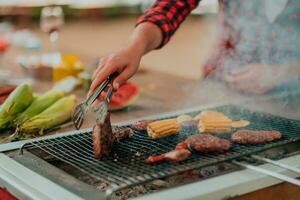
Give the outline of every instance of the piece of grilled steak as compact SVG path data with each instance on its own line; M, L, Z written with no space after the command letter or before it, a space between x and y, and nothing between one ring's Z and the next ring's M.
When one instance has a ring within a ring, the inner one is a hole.
M103 157L107 157L111 156L112 148L114 142L118 141L125 138L130 137L133 135L133 130L129 128L114 128L113 130L111 125L110 118L110 114L108 113L105 119L103 124L100 124L97 122L93 129L92 137L93 143L93 149L95 157L99 159Z
M231 137L232 141L233 141L240 144L256 144L260 143L269 142L276 140L281 139L282 135L279 131L270 130L272 131L261 130L257 131L253 130L239 130L234 133L233 133Z
M184 141L188 147L195 150L199 152L207 153L212 152L222 152L230 149L231 145L229 141L228 140L219 138L214 136L213 135L204 133L205 134L198 134L190 136Z
M93 142L93 148L95 156L98 159L104 156L110 156L111 152L112 146L115 140L113 135L112 130L110 119L110 115L108 112L107 115L105 119L103 124L98 124L98 121L96 124L93 128L92 138Z

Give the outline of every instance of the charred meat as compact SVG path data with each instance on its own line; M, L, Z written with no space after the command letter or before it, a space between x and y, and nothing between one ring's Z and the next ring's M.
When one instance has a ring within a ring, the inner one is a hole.
M99 159L105 156L108 157L110 156L112 151L112 147L115 141L118 141L124 138L127 138L132 136L133 134L133 130L129 128L116 128L112 130L110 119L110 114L108 113L103 124L98 124L98 123L94 126L92 135L93 145L93 149L95 157Z
M100 158L103 156L109 156L111 153L112 146L114 142L114 138L113 136L111 124L110 119L110 114L108 113L105 119L103 124L99 124L97 123L93 128L92 138L93 142L93 148L95 156L95 157L99 159Z
M118 129L113 129L113 135L116 141L118 141L122 139L132 137L132 136L134 133L132 129L130 128L116 128Z
M133 129L139 131L146 131L147 129L148 124L154 121L152 120L140 120L142 121L138 121L132 124L131 127Z
M281 139L282 135L279 131L273 131L275 130L270 131L262 130L258 131L252 130L239 130L232 134L231 139L235 142L241 144L256 144L260 143L269 142L276 140Z
M169 152L163 154L151 156L148 157L145 162L149 164L156 163L164 161L174 162L178 162L187 159L191 154L191 152L189 150L185 149L176 149Z
M175 149L169 152L163 154L151 156L148 157L145 162L151 164L163 161L176 162L183 161L181 160L186 160L191 154L190 150L188 149L192 149L196 151L205 153L214 152L222 152L227 150L230 149L231 145L229 141L227 140L216 137L209 134L198 134L187 137L184 141L177 144Z
M199 134L190 136L184 141L187 145L187 146L199 152L207 153L212 152L222 152L230 149L231 145L229 141L228 140L219 138L209 134Z

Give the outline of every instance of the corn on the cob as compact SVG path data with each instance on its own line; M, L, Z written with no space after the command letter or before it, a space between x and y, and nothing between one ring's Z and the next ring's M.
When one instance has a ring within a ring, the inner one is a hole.
M12 123L12 122L16 117L19 113L23 112L32 102L34 98L33 99L32 89L30 85L26 84L21 84L13 91L2 105L0 108L0 130L8 128Z
M165 120L162 120L149 123L147 127L148 136L153 139L157 139L168 136L176 134L180 133L179 132L180 128L179 124L176 119L169 119Z
M46 130L54 128L59 125L67 121L71 118L71 114L76 102L75 101L75 96L71 95L73 96L70 96L64 97L58 100L48 108L39 114L31 118L24 123L20 126L18 131L22 134L38 134L42 135L44 130Z
M199 120L198 127L199 131L202 132L214 133L225 132L230 132L232 127L233 128L238 128L243 127L249 125L249 121L244 120L234 121L222 113L221 112L213 111L204 111L195 117Z
M231 124L226 124L228 125L222 124L207 124L200 121L198 125L199 132L203 133L204 132L213 133L226 132L230 132L231 130Z
M14 123L16 126L21 124L25 122L27 120L40 113L50 106L59 99L63 97L63 92L53 91L48 91L42 95L37 97L27 109L17 117L14 121Z

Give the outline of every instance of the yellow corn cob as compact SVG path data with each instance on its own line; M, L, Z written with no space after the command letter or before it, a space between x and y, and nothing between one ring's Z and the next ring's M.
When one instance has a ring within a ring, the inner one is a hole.
M18 131L23 134L38 134L42 135L44 130L46 130L54 128L59 125L66 122L66 121L70 120L72 111L75 106L75 96L71 95L73 96L70 96L64 97L58 100L48 108L39 114L31 118L21 125Z
M48 91L42 95L37 97L27 109L17 117L14 121L14 123L16 126L23 123L27 120L40 113L50 106L59 99L63 97L64 94L62 92L54 91Z
M199 120L198 127L199 131L202 132L215 133L226 132L230 132L232 127L233 128L238 128L243 127L249 125L250 122L245 120L234 121L222 113L220 112L206 110L208 111L203 111L194 118L195 120L195 118Z
M231 130L231 126L209 126L202 124L198 126L198 128L201 133L205 132L212 133L223 133L230 132Z
M179 124L176 119L168 119L166 120L162 120L149 123L147 127L148 136L153 139L157 139L172 135L180 133L179 132L180 128Z
M8 128L12 123L12 121L16 118L18 114L24 111L32 102L34 98L33 99L32 88L27 84L21 84L13 91L2 105L0 108L0 130Z

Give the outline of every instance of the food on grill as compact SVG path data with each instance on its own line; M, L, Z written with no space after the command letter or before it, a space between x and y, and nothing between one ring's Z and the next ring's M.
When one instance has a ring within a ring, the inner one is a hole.
M165 161L174 162L178 162L187 159L191 154L191 152L189 150L185 149L176 149L169 152L162 154L154 156L149 156L146 160L145 162L149 164L157 163L160 162Z
M9 128L12 124L12 121L16 118L19 113L24 111L32 102L34 99L33 94L32 96L32 91L31 87L27 84L21 84L12 92L10 94L3 104L0 107L0 130Z
M152 120L141 120L139 121L138 121L132 124L131 127L132 128L135 130L140 131L146 131L147 129L148 124L154 121Z
M174 150L170 151L170 152L158 155L150 156L145 160L145 162L151 164L163 161L176 162L184 160L188 158L191 154L189 150L190 149L192 149L196 151L204 153L217 152L222 152L230 149L231 145L229 141L227 140L216 137L209 134L197 134L188 137L183 141L177 144Z
M245 120L234 121L222 113L220 112L206 110L208 111L203 111L194 118L198 120L199 120L198 128L201 133L205 132L210 133L230 132L232 127L233 128L238 128L246 126L250 124L250 122Z
M103 157L108 157L111 155L112 151L113 144L117 141L122 140L120 139L128 138L132 136L134 132L131 128L122 128L114 127L114 129L112 129L110 118L110 113L108 112L103 123L104 124L100 124L98 120L96 124L93 128L92 139L94 154L97 159L101 159Z
M230 125L214 124L210 124L212 125L205 124L200 122L198 125L198 129L200 133L227 133L231 131L231 129Z
M138 96L139 90L138 86L135 84L128 82L124 84L118 89L118 90L114 92L110 100L109 105L109 109L110 111L115 110L119 110L124 108L128 106L134 102ZM102 92L101 95L102 98L104 98L106 94L106 92Z
M217 111L205 110L206 111L202 111L201 113L194 117L194 119L199 120L206 122L219 122L230 123L232 120L228 117L222 113Z
M58 100L49 107L42 112L26 121L22 124L20 126L18 130L21 134L38 134L42 135L44 132L44 130L46 130L54 128L66 122L71 119L71 115L72 111L74 108L76 103L76 99L74 95L70 95L62 98Z
M241 120L237 121L233 121L231 124L232 127L235 128L240 128L248 126L250 123L249 121L245 120Z
M209 134L198 134L190 136L184 141L184 142L187 146L199 152L207 153L212 152L222 152L230 149L231 145L229 141L228 140L219 138Z
M253 130L239 130L232 134L231 139L235 142L241 144L256 144L260 143L269 142L276 140L281 139L282 135L279 131L275 131L273 130L269 131L265 130L261 130L257 131Z
M177 122L180 123L187 122L188 121L192 121L193 119L190 115L184 114L183 115L179 115L177 118Z
M152 122L148 124L147 128L148 136L152 139L157 139L180 133L179 132L180 128L179 124L176 119L167 119L165 120L161 120Z
M112 146L115 140L112 133L112 129L110 119L110 115L108 112L107 114L103 124L99 124L97 123L93 128L92 138L93 142L93 149L95 157L99 159L103 157L104 156L109 156L111 153Z
M40 113L50 106L59 99L63 97L65 95L61 92L55 91L48 91L35 99L32 103L25 111L18 115L14 122L15 125L19 125L23 123L27 120Z
M122 128L115 130L114 128L113 133L113 135L116 141L118 141L122 139L132 137L134 133L132 129L130 128Z

